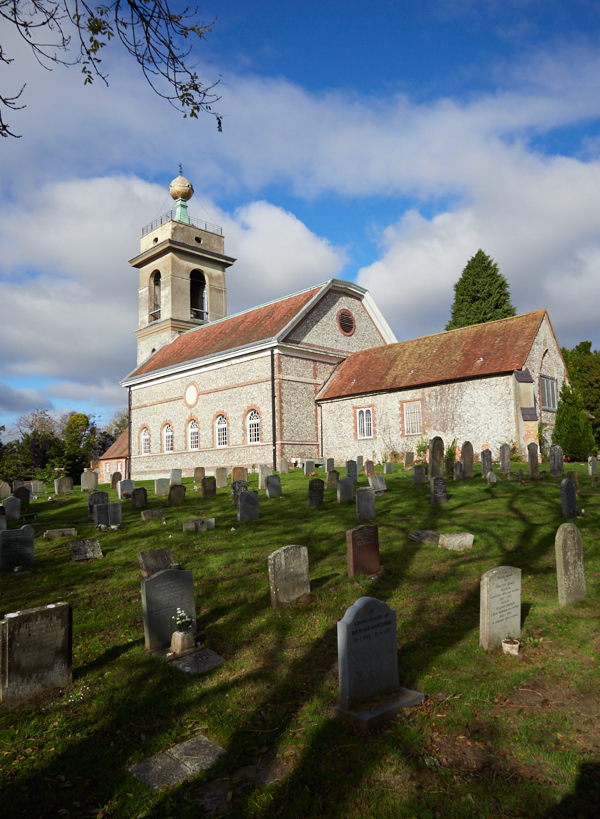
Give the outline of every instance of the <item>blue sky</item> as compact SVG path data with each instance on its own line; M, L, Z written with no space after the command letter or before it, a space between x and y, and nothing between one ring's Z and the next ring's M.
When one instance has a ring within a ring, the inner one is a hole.
M126 400L117 382L134 367L137 281L126 261L137 253L141 227L171 207L166 188L181 161L197 192L189 207L193 216L224 225L227 252L239 259L229 274L230 311L237 311L336 276L369 288L400 340L442 330L448 318L455 283L468 259L481 247L496 260L508 280L517 312L547 307L560 343L569 347L586 338L600 348L600 7L595 2L510 2L334 2L223 2L200 5L202 19L214 25L193 55L206 81L218 79L225 132L218 134L212 119L184 120L149 90L133 65L112 45L103 58L111 84L83 88L79 68L44 71L5 27L0 42L15 62L3 72L3 92L26 84L23 109L8 119L24 137L1 144L0 230L3 250L0 263L0 422L12 430L17 416L42 405L52 411L84 410L105 423Z

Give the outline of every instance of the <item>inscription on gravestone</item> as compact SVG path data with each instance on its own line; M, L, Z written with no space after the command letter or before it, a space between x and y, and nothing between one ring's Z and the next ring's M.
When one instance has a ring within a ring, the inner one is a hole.
M503 566L492 569L482 575L480 585L480 645L486 650L491 650L500 644L502 640L508 637L516 639L521 635L521 569L513 567Z

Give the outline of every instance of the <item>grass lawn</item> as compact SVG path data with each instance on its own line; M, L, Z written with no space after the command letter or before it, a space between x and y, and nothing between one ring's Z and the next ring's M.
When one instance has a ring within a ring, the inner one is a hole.
M36 532L75 525L80 537L100 537L105 559L86 563L72 563L65 539L51 542L36 538L36 568L27 576L0 575L0 613L66 600L73 606L73 685L12 712L0 707L0 815L8 817L194 817L204 815L205 807L226 800L220 814L233 817L591 817L600 815L600 632L600 491L592 488L584 466L579 464L581 516L576 521L583 538L588 598L569 608L558 608L554 551L554 534L562 521L558 478L522 484L502 479L491 489L480 478L449 484L449 503L432 508L425 486L414 486L402 467L386 478L389 491L376 499L383 574L376 580L346 576L345 531L356 524L353 504L340 506L329 489L320 508L307 508L307 479L298 470L282 477L284 497L268 501L261 491L261 520L238 525L229 490L219 490L215 500L202 500L187 480L188 499L183 507L167 507L165 498L154 498L149 481L150 508L164 508L167 522L143 522L125 501L121 529L97 533L87 516L87 494L34 502ZM397 611L400 683L428 694L423 706L408 711L367 739L353 733L332 715L337 699L336 620L363 594L384 600ZM226 663L203 676L186 675L144 651L137 552L168 546L184 568L193 569L199 629L205 644L226 658ZM518 659L478 648L480 575L501 564L522 568L523 647ZM228 751L210 771L173 789L151 792L128 772L129 766L201 732ZM313 603L274 611L270 606L267 567L268 554L286 543L308 547ZM415 529L474 533L474 549L460 554L410 541L407 533ZM216 517L215 530L183 535L180 524L191 517Z

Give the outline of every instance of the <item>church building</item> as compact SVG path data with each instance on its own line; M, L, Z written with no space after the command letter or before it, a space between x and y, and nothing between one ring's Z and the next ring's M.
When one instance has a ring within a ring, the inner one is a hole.
M189 476L195 467L277 464L278 459L333 457L340 463L359 454L378 459L414 449L419 441L439 434L446 442L470 440L476 451L512 442L523 454L529 441L537 441L540 422L552 427L558 394L567 371L545 310L399 343L368 291L354 283L334 279L232 316L227 315L226 271L236 260L226 255L221 227L190 219L187 203L193 194L191 183L180 175L169 186L175 209L142 230L140 253L129 263L139 270L137 366L122 382L129 395L129 460L131 477L141 479L161 476L178 466Z

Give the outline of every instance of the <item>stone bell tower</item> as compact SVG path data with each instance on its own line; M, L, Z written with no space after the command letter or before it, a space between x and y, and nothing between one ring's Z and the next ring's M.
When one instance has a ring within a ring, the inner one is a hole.
M180 174L170 183L169 192L175 203L175 208L143 229L140 244L140 254L130 260L130 264L139 270L139 319L136 333L138 365L183 332L227 315L227 295L225 271L236 260L224 254L224 239L221 227L191 219L188 213L187 203L194 193L192 184Z

